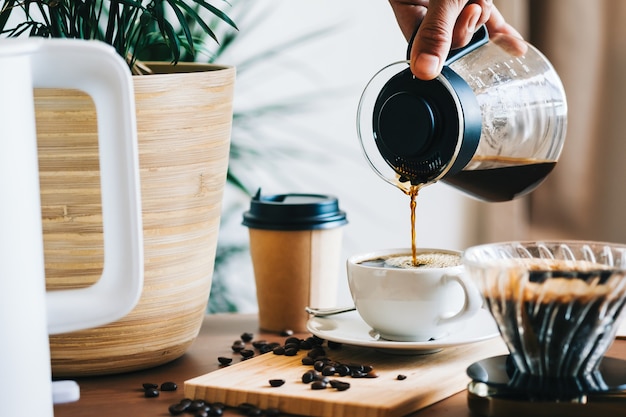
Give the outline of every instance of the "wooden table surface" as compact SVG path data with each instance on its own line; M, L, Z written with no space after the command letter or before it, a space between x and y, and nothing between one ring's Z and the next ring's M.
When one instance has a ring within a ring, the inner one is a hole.
M259 332L256 315L240 314L219 314L206 316L199 336L185 355L174 361L158 367L136 372L117 375L83 378L77 379L81 389L81 399L74 403L55 405L54 410L55 417L104 417L121 416L148 417L169 416L168 407L183 398L183 384L185 380L210 372L219 368L218 356L234 357L237 362L241 356L232 353L231 344L245 332L253 333L255 339L282 342L286 340L284 336ZM468 409L466 392L462 391L456 395L410 415L414 417L468 417L472 415ZM161 392L157 398L145 398L142 383L155 383L160 384L168 381L176 382L179 387L175 392ZM626 340L617 340L610 349L607 356L626 359ZM227 409L224 416L241 416L237 411ZM295 334L303 338L309 335Z

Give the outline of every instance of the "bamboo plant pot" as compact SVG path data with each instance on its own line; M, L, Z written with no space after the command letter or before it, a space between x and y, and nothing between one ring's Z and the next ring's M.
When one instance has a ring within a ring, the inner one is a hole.
M206 310L212 278L220 219L222 197L227 171L232 120L232 104L235 74L235 68L193 64L161 65L151 65L156 75L134 76L144 234L145 280L143 293L137 307L126 318L102 327L50 337L53 376L77 376L117 373L147 368L168 362L181 356L197 336ZM102 270L103 256L95 108L89 96L75 90L37 90L35 95L38 139L47 290L87 286L98 280Z

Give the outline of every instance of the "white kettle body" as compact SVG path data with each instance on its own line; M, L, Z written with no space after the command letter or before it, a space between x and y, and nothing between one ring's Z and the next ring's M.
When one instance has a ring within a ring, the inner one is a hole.
M123 317L137 304L143 285L143 253L139 178L134 98L130 72L124 61L111 47L96 41L30 38L0 40L0 193L2 200L0 207L0 348L0 416L23 415L24 404L28 404L29 414L47 417L53 416L49 342L48 334L62 333L103 325ZM34 87L49 88L70 88L84 91L93 98L97 111L100 154L102 209L104 236L104 268L100 280L89 288L46 292L36 132L33 97Z

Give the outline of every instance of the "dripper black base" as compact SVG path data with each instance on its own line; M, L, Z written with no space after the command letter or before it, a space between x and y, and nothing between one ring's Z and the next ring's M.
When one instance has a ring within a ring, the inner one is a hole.
M538 378L519 373L516 369L509 355L503 355L482 360L471 365L467 370L467 374L472 380L468 386L468 406L475 415L489 417L504 417L531 416L535 417L570 416L590 417L603 415L626 416L626 360L607 357L603 358L597 370L592 374L576 378Z

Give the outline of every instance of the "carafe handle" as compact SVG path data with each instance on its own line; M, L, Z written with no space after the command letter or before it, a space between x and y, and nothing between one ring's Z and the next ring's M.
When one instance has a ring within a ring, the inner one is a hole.
M44 39L32 56L33 86L43 88L64 88L81 90L91 96L96 107L98 132L103 228L104 264L101 278L92 286L80 289L47 291L47 311L48 333L53 334L62 333L99 326L117 320L131 311L139 299L143 285L143 236L142 229L134 93L131 74L126 64L113 48L101 42L66 39Z
M489 41L489 35L485 26L481 25L476 31L467 45L463 47L451 50L448 55L444 64L444 65L448 66L457 60L476 49L485 44ZM418 25L410 38L407 49L407 60L410 60L410 55L413 42L420 26Z

